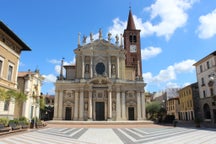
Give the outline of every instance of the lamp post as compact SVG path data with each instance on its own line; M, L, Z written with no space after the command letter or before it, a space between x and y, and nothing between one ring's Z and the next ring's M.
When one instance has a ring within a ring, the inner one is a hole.
M33 92L33 97L32 95L33 99L33 105L34 111L33 124L33 128L37 128L36 127L37 120L36 115L38 104L38 97L40 96L35 96Z

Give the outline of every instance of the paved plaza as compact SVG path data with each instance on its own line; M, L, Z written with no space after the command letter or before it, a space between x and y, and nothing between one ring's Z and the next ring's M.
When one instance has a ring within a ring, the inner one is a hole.
M176 127L166 126L157 126L153 125L141 127L134 126L127 126L127 128L124 126L114 126L113 128L109 128L105 126L103 127L99 127L77 126L78 127L65 126L47 127L42 129L30 130L20 133L10 135L0 136L0 144L124 144L122 143L129 144L137 144L141 143L148 144L216 144L216 129L208 128L202 128L198 129L194 128Z

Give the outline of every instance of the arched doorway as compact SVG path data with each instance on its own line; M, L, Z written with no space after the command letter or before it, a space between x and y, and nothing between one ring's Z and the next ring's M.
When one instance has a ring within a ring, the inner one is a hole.
M211 114L209 105L207 104L208 103L204 104L203 108L204 116L205 119L211 119Z

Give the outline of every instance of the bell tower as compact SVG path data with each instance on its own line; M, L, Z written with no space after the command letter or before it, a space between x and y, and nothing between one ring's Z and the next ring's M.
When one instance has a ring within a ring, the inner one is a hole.
M124 40L124 48L126 51L126 58L125 62L127 67L131 67L134 68L136 73L135 74L136 77L142 78L142 64L140 42L140 30L136 29L133 18L131 9L130 8L129 12L127 24L127 28L124 31L124 36L123 34Z

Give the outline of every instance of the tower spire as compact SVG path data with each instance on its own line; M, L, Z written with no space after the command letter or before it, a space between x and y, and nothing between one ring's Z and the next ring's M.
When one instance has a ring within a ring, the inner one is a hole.
M127 30L135 30L136 29L135 24L133 18L132 12L131 9L131 5L129 8L129 12L127 26Z

